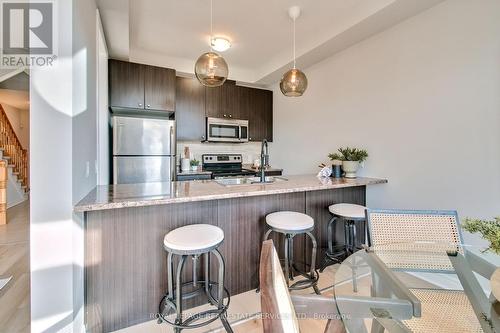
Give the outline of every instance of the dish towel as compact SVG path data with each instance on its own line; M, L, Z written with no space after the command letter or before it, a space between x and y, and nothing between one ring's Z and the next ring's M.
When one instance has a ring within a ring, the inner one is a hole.
M323 167L318 174L317 177L330 177L332 173L332 168L327 166L325 167Z

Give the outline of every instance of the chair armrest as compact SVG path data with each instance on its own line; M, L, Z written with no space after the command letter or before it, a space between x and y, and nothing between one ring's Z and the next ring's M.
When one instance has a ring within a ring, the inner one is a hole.
M339 320L339 319L370 318L392 318L401 320L413 318L413 307L412 303L406 300L395 299L376 297L352 296L337 296L336 298L314 295L292 295L291 298L298 317L299 318L332 319ZM337 305L338 303L342 304L342 313L339 313Z
M478 255L470 250L465 250L465 257L471 269L485 278L489 280L493 274L497 267L483 257Z
M391 290L398 299L408 301L412 304L413 308L413 315L416 317L421 317L421 303L419 299L409 290L385 264L374 252L368 250L367 253L366 260L369 261L370 266L373 272L379 276L381 280L385 283L389 285Z

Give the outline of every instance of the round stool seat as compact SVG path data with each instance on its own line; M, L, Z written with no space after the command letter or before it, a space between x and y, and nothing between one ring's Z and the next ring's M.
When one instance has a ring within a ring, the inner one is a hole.
M314 222L313 218L305 214L297 212L287 211L281 211L266 215L266 222L271 228L287 231L300 231L310 229L314 227Z
M357 219L355 220L361 219L365 220L365 213L366 207L360 205L354 204L349 204L343 203L339 204L330 205L329 210L332 214L349 219Z
M216 226L205 224L194 224L181 227L173 230L166 234L164 238L164 246L167 251L174 252L179 252L187 254L193 254L207 252L212 250L218 246L224 239L224 233L222 229Z

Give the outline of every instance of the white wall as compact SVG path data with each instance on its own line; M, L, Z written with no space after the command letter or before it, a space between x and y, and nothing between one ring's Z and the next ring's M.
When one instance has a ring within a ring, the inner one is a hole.
M368 206L382 208L457 209L461 217L470 216L491 217L500 213L500 0L449 0L432 8L305 70L309 80L309 88L302 98L285 98L280 92L278 86L274 85L274 139L272 150L273 166L283 167L288 174L318 172L317 163L328 161L327 154L342 146L357 146L367 148L371 154L361 175L387 178L390 184L373 186L367 191Z
M31 120L31 236L31 300L32 332L83 332L83 233L81 216L73 215L73 205L92 189L96 183L95 165L96 161L96 91L95 87L96 73L96 8L94 0L57 1L58 45L58 57L53 67L32 68L30 80Z
M72 133L73 155L72 161L73 187L73 204L77 203L97 185L97 109L98 105L97 86L98 37L96 19L97 8L94 0L76 0L73 6L73 112ZM83 269L84 265L84 235L83 216L79 214L74 216L73 243L73 256L75 265L73 267L73 289L74 331L78 332L83 329L84 281Z
M58 1L58 11L56 17L58 21L57 39L58 45L58 57L53 67L32 68L30 78L31 135L30 139L31 155L30 176L31 180L30 245L31 293L31 332L53 332L64 329L71 331L73 316L73 258L72 243L73 229L72 206L72 43L72 1Z

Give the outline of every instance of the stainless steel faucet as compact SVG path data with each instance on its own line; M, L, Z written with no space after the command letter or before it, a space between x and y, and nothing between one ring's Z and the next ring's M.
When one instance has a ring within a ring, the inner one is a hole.
M261 167L260 174L260 182L264 183L265 181L266 183L265 174L265 170L267 166L268 168L269 162L269 152L268 143L266 139L265 138L262 142L261 149L261 158L260 169Z

